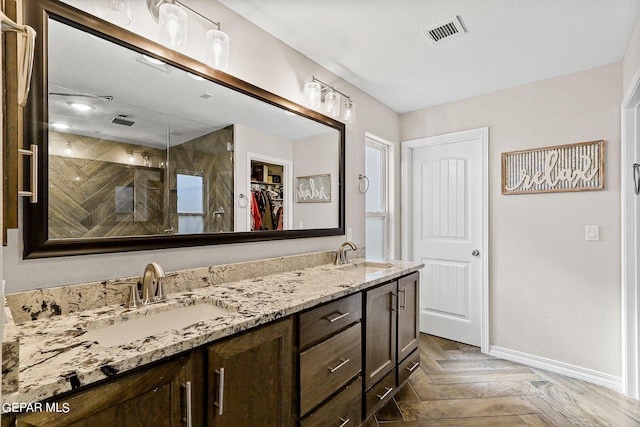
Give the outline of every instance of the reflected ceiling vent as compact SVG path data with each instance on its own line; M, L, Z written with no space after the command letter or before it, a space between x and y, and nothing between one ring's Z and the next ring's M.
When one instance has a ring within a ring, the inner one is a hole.
M208 93L202 93L204 94L200 95L200 98L204 99L208 99L212 97L214 95L212 95Z
M445 41L462 36L467 32L458 16L455 16L434 26L422 30L422 32L429 40L433 45L437 45Z
M119 115L112 118L111 123L130 127L131 126L135 124L135 121L129 120L126 115Z

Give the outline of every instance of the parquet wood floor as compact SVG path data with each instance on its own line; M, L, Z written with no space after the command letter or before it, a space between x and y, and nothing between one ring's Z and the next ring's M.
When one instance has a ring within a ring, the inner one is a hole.
M422 334L420 346L421 356L421 369L416 372L390 402L365 423L364 427L489 426L527 426L531 427L552 426L640 426L640 402L604 387L500 359L480 353L479 348L429 335Z

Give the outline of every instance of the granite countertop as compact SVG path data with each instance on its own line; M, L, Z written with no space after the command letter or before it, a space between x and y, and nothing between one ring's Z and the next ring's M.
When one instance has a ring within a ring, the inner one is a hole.
M15 324L19 338L19 379L17 391L3 395L3 402L36 402L104 379L117 374L175 355L248 329L359 291L417 270L423 265L415 262L389 261L388 268L369 273L361 268L343 268L328 264L222 283L216 283L168 294L168 302L129 309L121 303L40 318ZM90 331L98 327L146 316L157 312L205 302L230 309L214 319L132 341L126 344L106 347L96 342ZM183 279L207 281L196 274L183 274ZM361 258L352 262L364 262ZM182 289L179 285L170 289Z

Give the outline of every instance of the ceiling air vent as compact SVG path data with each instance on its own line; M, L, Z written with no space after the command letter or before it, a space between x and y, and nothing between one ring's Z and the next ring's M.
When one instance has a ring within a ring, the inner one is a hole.
M135 124L135 122L131 120L127 119L127 115L118 115L111 120L111 124L112 123L125 126L129 126L129 127Z
M434 26L422 30L422 32L429 40L434 45L439 44L446 40L449 40L464 35L466 31L461 22L459 16L455 16Z

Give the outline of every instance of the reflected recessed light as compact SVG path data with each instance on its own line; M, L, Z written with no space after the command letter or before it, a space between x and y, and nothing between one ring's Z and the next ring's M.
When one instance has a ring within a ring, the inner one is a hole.
M57 122L53 122L55 123L51 123L51 126L57 129L61 130L65 130L70 128L71 126L65 123Z
M144 54L142 54L143 59L148 62L155 65L164 65L166 64L162 61Z
M297 114L294 112L289 110L285 110L285 114L290 116L294 116Z
M188 72L187 71L188 76L193 79L199 81L205 81L206 79L198 75Z
M70 105L70 106L79 111L88 111L93 109L93 107L87 104L75 102L72 102L68 104Z

